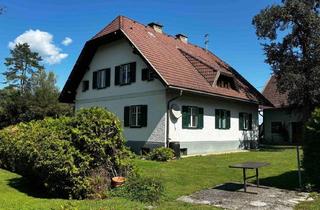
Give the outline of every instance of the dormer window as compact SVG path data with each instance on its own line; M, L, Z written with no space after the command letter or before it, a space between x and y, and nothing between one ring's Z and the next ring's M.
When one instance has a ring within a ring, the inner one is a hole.
M217 86L223 88L236 90L235 82L234 81L233 77L228 76L224 75L220 75L217 82Z

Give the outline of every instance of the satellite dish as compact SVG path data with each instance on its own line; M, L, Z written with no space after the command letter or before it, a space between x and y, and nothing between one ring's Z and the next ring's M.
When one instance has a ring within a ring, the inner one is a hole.
M181 117L181 110L180 106L176 104L172 104L171 107L171 113L174 118L177 119Z

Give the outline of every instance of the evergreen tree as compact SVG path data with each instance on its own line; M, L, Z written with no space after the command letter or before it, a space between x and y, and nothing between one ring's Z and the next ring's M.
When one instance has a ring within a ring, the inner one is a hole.
M17 44L14 49L10 50L11 57L6 58L4 63L7 69L3 74L5 77L5 83L11 86L16 88L23 94L31 89L31 78L35 76L38 72L44 68L40 63L42 60L38 53L31 51L29 45L26 43L22 44Z

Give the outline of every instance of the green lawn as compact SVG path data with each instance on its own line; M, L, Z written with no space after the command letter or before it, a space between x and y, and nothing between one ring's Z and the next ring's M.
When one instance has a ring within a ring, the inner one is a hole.
M248 152L207 156L201 157L191 157L165 163L141 160L136 161L140 169L142 174L159 178L165 184L166 192L165 196L158 206L158 209L214 209L214 207L185 204L174 200L182 195L187 195L191 193L205 188L209 188L222 183L229 182L241 182L242 174L241 170L233 169L229 169L228 165L239 162L251 160L256 161L266 161L271 163L272 165L261 170L261 184L271 186L287 189L294 189L297 187L296 164L295 149L278 149L276 150L268 150L256 152ZM0 209L4 209L8 210L13 209L69 209L62 207L70 206L74 206L78 209L142 209L147 205L140 203L118 198L97 201L91 200L76 201L72 200L54 199L43 198L43 195L32 188L32 184L18 175L4 170L0 170ZM304 203L298 206L297 209L320 209L320 200L313 202Z

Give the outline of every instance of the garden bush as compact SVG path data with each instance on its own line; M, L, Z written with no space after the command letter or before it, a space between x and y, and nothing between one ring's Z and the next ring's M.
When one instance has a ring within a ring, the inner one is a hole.
M133 167L130 160L130 152L125 145L120 122L115 115L101 108L83 109L77 112L74 117L65 117L57 119L47 118L43 120L20 124L3 129L0 133L0 166L11 171L16 172L32 180L39 187L43 187L50 195L67 198L101 198L109 186L111 177L120 175L125 177L133 171Z
M174 151L170 148L163 147L159 147L154 149L148 154L148 159L152 160L161 161L166 161L170 160L174 158Z
M303 166L309 182L313 185L318 189L320 189L320 169L319 165L320 161L320 107L313 112L312 116L308 122L307 121L305 132L305 136L303 148Z
M164 188L162 182L156 179L147 177L137 176L132 176L125 182L124 186L117 188L113 191L113 195L120 197L124 197L133 200L148 203L157 203L164 194Z

